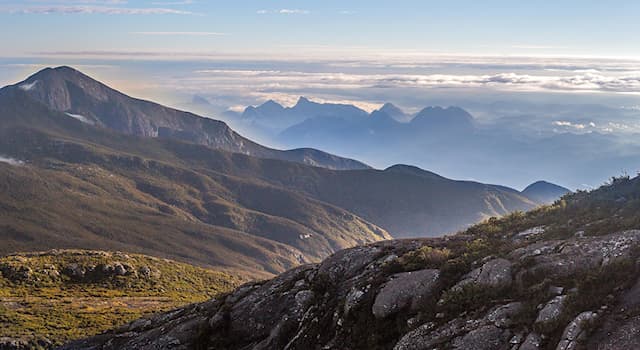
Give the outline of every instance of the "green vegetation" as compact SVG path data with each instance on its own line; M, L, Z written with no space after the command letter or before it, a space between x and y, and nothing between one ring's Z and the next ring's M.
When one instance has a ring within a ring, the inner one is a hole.
M551 205L540 207L526 213L516 212L500 218L493 217L469 228L463 233L481 237L508 237L534 227L544 227L544 233L539 239L558 239L570 237L578 233L587 236L596 236L624 230L640 228L640 177L621 176L612 178L610 182L593 191L579 191L566 195Z
M447 248L436 248L428 246L423 246L423 247L405 254L400 257L397 261L398 264L402 265L404 270L414 270L428 268L440 268L449 258L452 252Z
M226 273L201 268L169 260L140 255L97 251L49 251L49 252L12 255L0 259L0 338L4 336L28 340L33 344L46 339L54 344L60 344L66 341L96 334L138 318L143 315L171 309L186 304L204 301L231 290L240 284L241 280Z

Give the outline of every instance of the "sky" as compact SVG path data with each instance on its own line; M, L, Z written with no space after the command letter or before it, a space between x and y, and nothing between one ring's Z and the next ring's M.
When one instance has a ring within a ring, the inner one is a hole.
M640 57L640 46L631 44L636 40L640 27L637 15L640 11L640 4L636 1L593 1L589 0L533 1L483 1L465 0L431 1L427 0L403 1L370 0L366 1L283 1L113 0L25 0L21 1L1 0L0 5L1 39L3 43L3 55L29 55L45 53L106 51L137 53L152 51L178 54L210 52L271 55L279 57L301 56L312 54L334 55L343 52L362 55L401 53L410 55L420 52L490 55L567 55L621 57Z
M247 105L257 105L271 99L292 106L302 95L319 102L351 103L371 112L389 101L412 113L431 105L461 105L482 123L508 123L529 133L611 133L633 143L640 132L640 44L639 1L543 0L532 1L468 0L267 1L137 0L0 0L0 85L13 84L48 66L69 65L126 93L230 122L224 111L242 111ZM263 143L276 147L281 145L242 129ZM582 108L597 104L607 108ZM194 98L208 104L194 103Z
M398 1L375 0L361 1L264 1L140 0L0 0L0 61L0 83L10 83L35 69L50 65L65 64L77 66L88 73L109 79L128 91L159 97L162 93L139 81L155 79L158 86L168 86L163 80L184 81L189 69L189 80L202 84L208 78L208 91L226 79L223 75L238 71L246 78L240 83L247 85L252 74L286 85L304 78L316 82L356 87L363 85L425 87L488 87L512 91L558 91L640 93L640 46L634 44L640 32L640 1L500 1L496 0ZM284 101L294 99L290 91L278 94L255 94L255 98L226 102L233 108L247 102L257 103L271 97ZM319 98L341 100L350 96L319 96ZM174 77L163 73L164 69L174 73ZM379 103L371 99L361 103ZM179 83L174 88L185 90Z

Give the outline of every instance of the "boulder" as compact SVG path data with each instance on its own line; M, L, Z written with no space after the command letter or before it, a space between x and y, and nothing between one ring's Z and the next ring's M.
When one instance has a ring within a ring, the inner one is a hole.
M421 306L426 304L430 298L437 297L435 294L439 291L439 270L433 269L426 269L417 271L401 273L393 275L380 291L376 297L371 310L376 318L384 318L401 310L406 310L410 312L415 312Z
M512 302L507 304L499 306L490 311L486 317L486 319L492 323L497 327L501 328L505 328L510 327L513 323L512 318L522 311L524 303L520 302Z
M501 349L508 350L510 345L511 332L497 327L493 325L485 325L471 331L464 335L453 340L452 345L452 349L459 350L497 350Z
M535 323L546 323L554 321L558 319L562 313L566 297L565 295L561 295L555 297L548 302L539 312L537 317Z
M525 339L519 347L518 350L536 350L540 349L542 344L542 340L541 336L534 332L530 333L529 333Z
M473 270L464 276L461 281L456 284L453 288L453 290L459 290L463 287L469 284L486 287L508 287L512 281L512 264L509 260L499 258L488 261L478 268Z
M531 267L520 272L517 279L521 280L523 276L532 274L547 275L554 278L569 277L581 272L594 270L620 260L631 257L635 248L640 244L640 230L632 230L618 233L595 237L575 238L564 241L549 241L532 244L513 251L510 255L511 259L523 261L527 259L532 259L530 263Z
M590 322L596 319L597 315L595 312L588 311L580 314L568 325L566 327L561 338L561 339L557 345L556 350L576 350L578 347L579 341L583 340L586 336L585 326Z
M479 327L482 323L478 320L470 320L462 318L456 318L441 326L436 328L435 323L431 322L426 323L407 333L396 343L393 350L430 350L438 347L439 345L448 343L454 337L463 335Z
M4 277L13 282L18 282L25 281L29 280L32 276L33 272L31 268L25 265L18 263L8 263L0 265L0 271Z
M86 269L78 264L74 263L68 265L63 269L62 273L75 280L80 280L84 278L86 273Z

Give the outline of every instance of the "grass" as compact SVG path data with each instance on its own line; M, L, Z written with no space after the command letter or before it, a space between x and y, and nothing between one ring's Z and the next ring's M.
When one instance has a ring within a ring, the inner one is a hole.
M226 273L197 267L169 260L140 255L91 251L49 251L51 252L14 255L0 258L0 270L5 271L0 278L0 337L20 338L31 342L31 346L37 346L37 341L46 339L56 345L71 340L99 333L138 318L145 314L168 310L182 305L206 300L231 290L240 284L241 280ZM75 264L88 269L93 266L113 265L118 263L129 265L131 272L123 276L108 274L89 275L82 279L74 279L64 273L65 267ZM25 267L29 269L28 278L3 276L11 268Z

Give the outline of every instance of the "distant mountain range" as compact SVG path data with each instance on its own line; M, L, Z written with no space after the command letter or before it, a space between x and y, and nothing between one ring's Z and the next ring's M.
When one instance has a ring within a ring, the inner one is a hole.
M398 165L384 170L371 169L360 163L312 149L310 159L288 156L302 151L280 151L264 147L240 136L223 123L126 96L68 67L43 70L20 83L0 89L0 209L0 253L57 248L76 248L132 251L243 271L259 277L281 272L301 263L317 261L340 249L369 242L397 237L436 235L461 229L483 218L531 208L540 203L511 188L466 181L454 181L414 167ZM423 118L431 118L428 110Z
M300 97L297 103L291 107L285 107L271 100L257 107L249 106L237 117L244 122L269 131L280 134L282 139L286 141L307 138L324 137L329 134L336 138L343 135L335 135L336 130L340 130L344 133L349 132L358 137L390 135L402 131L411 131L415 133L427 132L432 133L447 131L467 131L473 128L473 117L463 109L456 107L427 107L414 115L405 114L401 109L390 103L384 104L379 110L369 113L353 105L312 102L304 97Z
M543 178L559 182L573 189L595 186L607 180L611 173L622 171L633 173L640 162L640 144L613 132L604 132L606 124L597 125L586 120L572 123L563 120L571 120L572 113L559 109L531 109L538 113L544 113L544 117L499 110L495 114L476 118L465 109L454 106L447 107L429 106L415 113L407 113L389 102L370 114L354 106L314 102L301 97L298 103L290 107L283 107L272 101L256 107L248 107L244 113L225 113L226 120L246 133L259 136L261 140L286 147L314 147L329 152L348 155L376 167L384 167L399 163L416 165L453 178L472 178L497 183L516 185L523 188L534 179ZM594 106L591 114L613 113ZM585 113L591 106L584 106L575 113Z
M284 107L271 99L259 106L255 107L251 106L247 107L241 115L242 120L269 131L276 132L297 124L302 122L310 118L320 117L333 118L339 117L350 121L365 120L368 116L367 112L357 107L351 105L343 104L321 103L313 102L304 97L300 97L296 104L291 107Z

